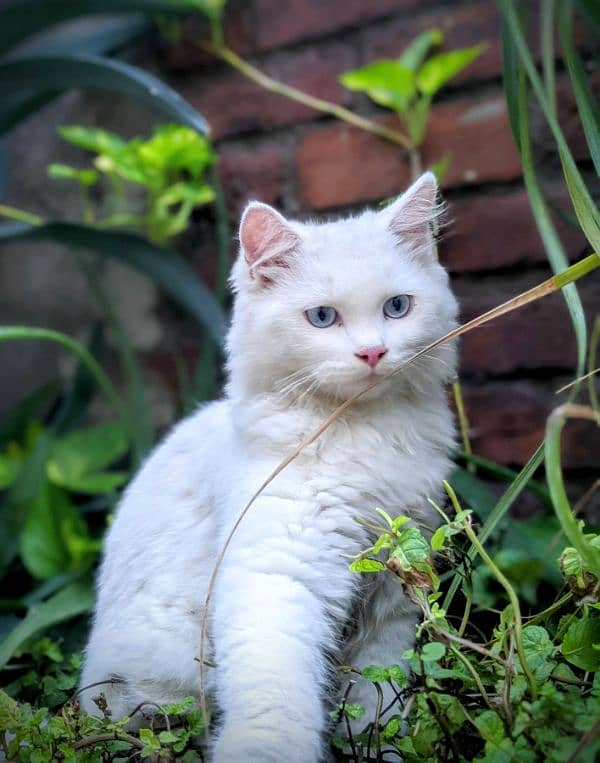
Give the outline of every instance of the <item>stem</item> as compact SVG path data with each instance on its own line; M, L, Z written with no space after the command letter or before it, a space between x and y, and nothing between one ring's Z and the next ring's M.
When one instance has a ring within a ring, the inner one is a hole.
M130 744L140 750L144 748L144 744L137 738L122 732L114 731L95 735L91 735L83 738L78 741L73 743L73 749L80 749L91 746L104 741L122 741Z
M469 436L469 423L464 404L462 393L462 389L460 381L453 382L453 390L460 432L464 453L467 458L472 457L472 449ZM475 465L472 461L468 461L467 466L467 470L472 473L475 473L476 469Z
M534 678L525 656L522 635L522 618L518 599L509 581L496 565L486 551L469 524L466 521L463 526L466 533L477 552L494 576L506 591L513 610L516 644L517 652L521 666L528 682L531 695L534 700L537 698L537 689Z
M422 162L421 155L419 150L416 146L409 149L409 160L411 173L411 177L413 182L422 174Z
M541 43L542 61L544 84L549 103L553 114L556 115L555 69L554 62L554 24L555 0L543 0L541 11Z
M600 316L596 318L589 342L588 361L588 374L589 376L588 389L591 407L598 413L600 411L598 397L596 390L594 375L595 371L597 352L598 345L600 341Z
M34 226L41 226L45 221L39 216L20 209L2 204L0 204L0 216L30 224Z
M204 42L197 43L200 48L223 60L246 77L268 91L281 95L323 113L329 114L339 119L401 146L410 151L413 147L412 141L406 135L386 127L368 118L362 117L343 107L319 98L311 96L293 87L280 82L270 77L240 57L232 50L219 41L213 38L212 43Z

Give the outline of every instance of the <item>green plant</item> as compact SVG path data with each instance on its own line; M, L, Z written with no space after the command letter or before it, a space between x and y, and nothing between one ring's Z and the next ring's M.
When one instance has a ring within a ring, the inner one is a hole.
M472 47L429 55L433 49L442 46L444 38L440 29L430 29L418 36L396 60L378 60L366 66L346 73L339 79L349 90L364 92L377 104L393 110L399 117L406 129L410 140L410 153L413 178L421 173L421 163L418 149L425 139L432 100L449 81L463 70L487 48L485 42ZM438 177L443 176L449 160L447 156L440 159L436 167Z
M139 138L126 142L117 135L102 129L77 126L59 128L60 135L68 142L95 153L93 168L78 169L62 164L50 164L47 172L56 179L73 180L78 183L82 198L84 222L103 228L127 226L140 231L155 243L163 243L187 228L191 214L198 207L215 200L215 193L204 175L215 159L209 141L190 128L176 125L162 125L155 128L153 137L145 141ZM88 188L98 183L101 174L109 181L109 194L106 205L110 212L98 221L89 201ZM137 200L128 196L122 182L144 189L143 207L138 213L135 208Z

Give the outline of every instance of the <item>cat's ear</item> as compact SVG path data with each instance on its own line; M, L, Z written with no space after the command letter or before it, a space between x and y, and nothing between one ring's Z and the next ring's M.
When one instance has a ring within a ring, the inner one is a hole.
M239 237L243 254L252 276L260 278L263 283L269 283L276 279L278 269L289 267L290 260L298 250L300 245L300 238L283 216L270 206L259 202L251 202L245 209L240 222Z
M432 224L439 215L441 210L441 206L438 201L438 188L436 178L432 172L426 172L416 181L394 202L380 212L388 228L401 243L415 253L433 257L433 245Z

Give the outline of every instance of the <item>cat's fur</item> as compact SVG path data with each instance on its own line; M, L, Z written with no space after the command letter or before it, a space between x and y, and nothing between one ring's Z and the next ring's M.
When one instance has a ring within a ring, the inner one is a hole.
M429 225L437 210L435 179L428 172L394 203L381 211L323 224L288 222L268 206L252 202L245 211L240 228L241 253L231 275L236 302L228 342L228 380L225 399L206 405L178 425L150 457L127 490L108 535L98 583L98 603L81 682L82 686L118 675L125 682L83 691L83 707L98 712L90 698L102 689L116 718L130 711L144 699L165 702L199 692L199 639L203 604L214 561L243 506L272 469L341 402L456 325L457 306L445 272L436 259ZM235 535L217 579L209 620L209 657L217 666L206 668L209 691L220 717L211 755L214 763L316 763L325 756L328 709L336 679L334 665L394 664L412 641L416 614L393 575L361 576L348 571L348 558L372 543L372 536L354 517L373 520L378 506L432 527L437 522L426 497L439 497L441 482L448 472L454 429L443 386L454 375L455 349L446 344L362 397L264 490ZM304 310L321 305L335 306L342 320L328 328L316 328L307 321ZM412 310L402 319L385 318L383 302L398 294L413 295ZM376 692L358 682L349 699L373 710ZM388 349L374 370L354 354L373 345Z

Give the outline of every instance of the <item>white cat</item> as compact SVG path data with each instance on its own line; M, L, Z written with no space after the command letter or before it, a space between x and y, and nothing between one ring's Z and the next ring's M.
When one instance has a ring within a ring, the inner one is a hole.
M81 682L83 686L119 675L125 682L84 691L83 707L98 712L90 698L103 689L115 718L130 712L143 700L165 702L199 692L199 642L203 604L214 561L240 511L271 470L340 403L456 325L457 305L435 254L430 224L437 212L435 176L428 172L387 209L323 224L291 222L263 203L250 203L240 225L241 252L232 274L235 304L228 344L228 381L225 399L206 405L176 427L150 457L127 490L108 535L98 583L98 603ZM217 667L206 667L208 690L220 716L211 753L213 763L316 763L324 758L335 664L395 664L414 637L415 612L393 575L362 576L349 572L347 559L372 543L369 531L352 517L373 519L376 506L432 527L437 523L426 497L439 498L442 480L447 476L455 429L443 386L454 376L455 349L446 344L365 394L264 490L236 532L219 574L209 615L209 658ZM348 701L363 703L372 717L376 692L358 683Z

